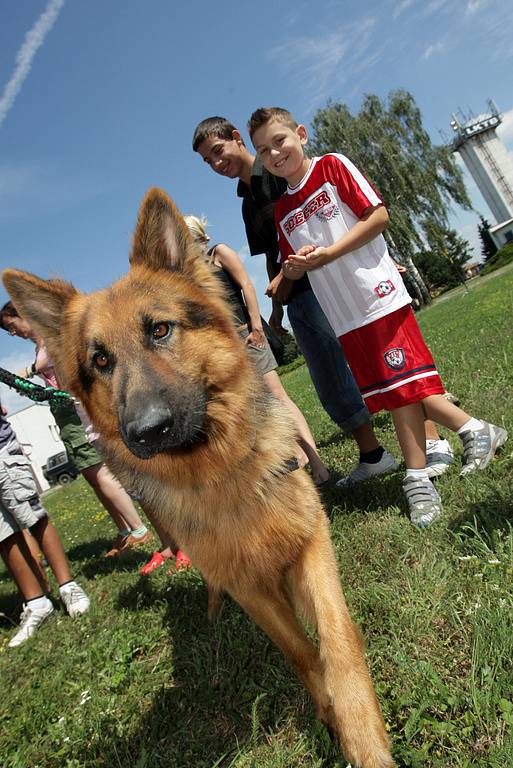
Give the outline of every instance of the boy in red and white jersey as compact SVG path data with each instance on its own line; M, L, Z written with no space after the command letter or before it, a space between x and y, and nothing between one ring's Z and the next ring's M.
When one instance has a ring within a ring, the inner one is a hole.
M304 154L307 137L306 127L297 124L290 112L279 108L262 108L253 113L248 124L250 136L265 168L271 173L287 180L289 186L275 205L275 220L285 276L296 280L307 273L316 296L341 343L369 411L390 410L406 464L406 476L403 483L412 522L419 527L427 527L441 515L441 501L426 471L424 418L428 418L458 433L463 441L464 452L462 474L488 466L496 451L508 438L505 430L472 417L443 397L444 388L411 309L411 299L389 254L382 234L388 222L388 213L381 199L370 183L348 158L337 153L311 159Z

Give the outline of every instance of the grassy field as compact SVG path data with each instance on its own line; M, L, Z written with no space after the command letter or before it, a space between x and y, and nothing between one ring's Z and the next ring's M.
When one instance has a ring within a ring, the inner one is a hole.
M137 571L147 556L134 553L121 562L102 558L114 534L112 524L82 479L47 496L47 505L61 533L77 577L92 597L91 613L72 621L60 608L58 616L19 649L6 648L21 605L10 580L0 565L0 763L3 768L216 768L345 768L346 764L332 746L323 727L315 722L310 700L277 650L234 604L228 603L215 627L207 625L205 585L197 571L169 576L161 569L145 580ZM438 483L445 506L444 521L420 533L408 521L400 492L402 472L351 490L325 493L347 601L365 636L369 660L398 765L428 768L509 768L513 763L513 439L485 473L459 479L460 440L449 436L457 457L455 465ZM470 293L457 292L418 317L447 385L470 412L513 430L513 269L485 282L472 281ZM355 444L342 436L320 408L304 366L284 376L285 385L311 423L323 455L334 474L347 472L356 458ZM374 421L381 440L397 455L398 449L389 418L381 413Z

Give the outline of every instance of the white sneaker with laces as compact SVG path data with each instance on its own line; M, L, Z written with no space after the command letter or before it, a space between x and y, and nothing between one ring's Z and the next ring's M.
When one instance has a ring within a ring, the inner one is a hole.
M90 608L90 601L83 589L77 583L72 583L60 589L60 594L69 615L72 617L85 613Z
M45 621L54 613L54 608L52 602L46 598L46 603L43 607L37 608L31 607L30 602L23 605L23 610L20 617L20 626L18 631L8 643L8 647L14 647L18 646L30 638L41 625Z
M428 477L431 478L442 475L454 461L452 449L448 441L444 440L426 440L426 466Z
M483 427L478 430L468 430L460 434L463 444L463 465L460 475L465 475L475 470L483 470L489 465L498 449L504 445L509 435L505 429L483 421Z
M390 474L399 468L399 464L395 459L388 451L384 450L383 455L379 462L372 464L373 463L360 462L354 470L350 474L339 479L336 483L336 487L343 487L349 485L354 484L382 475Z

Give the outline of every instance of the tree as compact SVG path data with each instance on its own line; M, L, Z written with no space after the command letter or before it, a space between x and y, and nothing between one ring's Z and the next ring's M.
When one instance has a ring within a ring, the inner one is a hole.
M280 366L290 363L300 355L300 351L293 335L288 330L281 336L276 335L265 320L263 320L263 329L272 352L277 361Z
M430 290L446 290L465 283L465 271L464 266L470 257L469 243L458 235L454 229L438 232L432 248L421 250L415 255L415 262L424 275L429 286Z
M294 336L287 331L287 333L280 337L283 345L283 351L282 360L280 361L280 365L285 365L291 362L297 358L301 353L298 346Z
M450 148L445 146L434 146L422 123L422 116L411 94L403 90L390 92L386 103L375 95L366 95L357 115L353 116L346 105L336 102L329 102L326 108L318 110L313 119L313 137L310 147L316 155L335 151L348 155L376 186L390 213L390 222L385 234L392 256L407 267L412 286L420 302L425 303L430 300L429 291L413 260L415 252L431 249L430 237L435 230L448 230L448 207L454 202L466 209L471 208L461 172L454 160Z
M478 226L478 231L481 242L481 254L487 262L496 254L498 249L490 233L490 223L480 214L480 223Z

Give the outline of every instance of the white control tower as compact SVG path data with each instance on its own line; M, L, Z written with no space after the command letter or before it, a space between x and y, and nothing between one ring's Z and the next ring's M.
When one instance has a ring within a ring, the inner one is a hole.
M488 104L490 113L460 120L453 113L450 125L455 135L452 144L453 150L459 153L498 224L489 230L498 247L513 240L513 159L496 133L496 129L502 123L502 116L493 101L489 99Z

